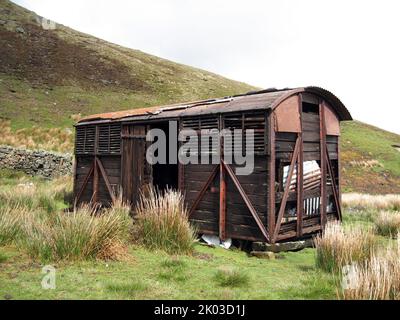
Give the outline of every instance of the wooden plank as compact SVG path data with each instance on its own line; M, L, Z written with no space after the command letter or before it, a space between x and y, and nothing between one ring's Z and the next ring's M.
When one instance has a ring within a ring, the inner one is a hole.
M99 179L97 162L97 158L96 156L94 161L93 178L93 197L92 195L93 203L96 204L97 204L98 200L98 195Z
M275 227L275 205L276 207L275 200L275 168L276 154L275 145L276 141L275 140L274 115L273 113L270 113L269 120L269 146L268 169L268 177L267 179L268 183L268 187L267 191L269 192L268 205L268 225L269 239L272 239Z
M94 162L91 167L91 168L87 174L81 187L79 192L78 193L75 199L75 207L78 204L85 189L92 174L94 170Z
M220 187L219 210L219 235L220 239L224 241L226 238L226 202L226 182L225 171L224 167L222 163L224 156L224 141L222 137L220 137L220 161L221 163L219 167L220 167ZM220 127L222 124L222 116L220 116L219 121Z
M234 183L239 192L247 206L250 212L254 218L258 226L266 240L269 241L269 236L266 229L259 216L240 184L232 169L223 161L222 162L222 166L223 164L224 168Z
M211 173L203 186L202 190L199 193L197 197L194 202L189 211L189 218L191 215L196 209L199 203L203 197L207 190L210 185L214 179L217 174L219 167L220 166L216 165L212 173Z
M297 167L297 226L296 224L297 232L297 237L301 237L303 232L303 228L304 204L303 206L304 200L303 179L304 175L303 171L304 171L303 148L303 135L302 130L299 134L299 143L300 143L298 156ZM299 107L300 121L302 124L302 95L298 95L299 103Z
M113 203L115 203L116 198L113 191L111 186L104 168L101 162L97 157L96 159L98 167L99 168L104 181L108 191Z
M299 138L297 138L295 150L294 150L287 179L283 197L282 200L277 220L273 238L272 239L272 243L276 243L275 242L279 233L280 228L283 216L286 206L288 196L290 188L290 182L291 182L294 170L295 164L297 160L299 149Z
M326 134L325 119L324 104L321 100L319 104L320 116L320 145L321 157L320 155L321 163L320 162L321 170L321 204L320 208L321 218L321 223L323 228L325 227L327 220L326 212L327 202L327 194L326 187L327 181L326 176L326 158L324 155L325 149L327 148L326 143Z
M326 159L328 166L328 172L332 182L333 196L334 194L335 203L337 208L337 212L339 220L342 220L342 215L339 198L338 192L336 184L336 180L333 174L333 172L330 159L328 150L326 148Z
M224 166L220 166L220 193L219 214L219 233L221 241L226 239L226 229L225 231L226 225L226 190L225 173L223 167Z

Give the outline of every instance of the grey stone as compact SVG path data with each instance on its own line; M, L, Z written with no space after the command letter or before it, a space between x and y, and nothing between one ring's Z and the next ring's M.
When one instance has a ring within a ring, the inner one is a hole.
M276 260L275 253L268 251L253 251L249 254L258 258L259 258L271 260Z
M0 20L0 25L4 25L8 22L4 20Z
M24 34L25 32L24 28L19 26L17 27L16 27L15 31L18 33Z
M30 175L37 175L49 178L71 174L72 170L73 156L70 154L61 154L44 151L35 151L17 148L13 148L8 146L0 146L0 168L3 168L22 171Z
M295 241L278 243L274 244L270 244L262 242L254 242L252 246L253 251L271 252L276 253L290 251L297 251L301 250L305 248L313 247L313 240L311 239L307 239L305 240Z

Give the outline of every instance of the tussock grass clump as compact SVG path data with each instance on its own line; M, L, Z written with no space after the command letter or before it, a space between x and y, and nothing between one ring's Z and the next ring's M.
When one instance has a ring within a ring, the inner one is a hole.
M62 177L39 184L37 183L27 182L19 184L10 188L5 188L0 191L0 207L19 207L31 210L38 209L43 210L49 213L57 211L60 207L60 203L63 203L66 199L71 198L72 190L72 177Z
M111 283L107 284L106 287L107 291L120 295L131 297L134 297L144 291L148 289L148 286L144 283L140 281L128 281L130 282L125 283L127 282L121 283L122 282Z
M400 212L395 212L381 211L377 216L375 220L375 225L376 233L383 236L388 236L393 237L397 236L400 231Z
M316 251L316 266L324 270L330 272L340 273L343 267L350 264L355 261L363 261L369 258L376 248L376 241L373 233L371 229L364 229L357 227L350 227L345 230L339 222L331 222L326 225L323 235L318 235L314 240Z
M31 257L46 261L51 260L73 260L97 258L106 259L119 259L124 253L124 245L129 237L132 219L129 216L129 207L125 208L121 207L106 209L96 215L92 208L87 205L79 208L73 212L69 213L60 213L50 219L32 219L23 225L23 236L20 242L21 246L25 248Z
M182 193L169 189L163 193L157 190L153 187L149 187L146 191L141 194L136 210L135 238L141 244L150 249L156 249L163 250L171 254L186 254L192 252L195 239L195 232L190 225L188 219L188 213L184 203Z
M234 268L220 268L215 274L214 279L218 284L219 286L226 287L241 287L248 286L249 282L249 278L247 274L242 271L239 270Z
M392 245L385 251L374 254L367 260L363 262L353 263L352 270L347 276L347 286L339 292L339 298L349 300L400 300L400 250L399 241L397 241L397 245Z
M400 195L396 194L379 195L375 195L352 193L346 193L348 194L343 194L342 199L343 206L347 208L360 209L367 209L374 208L380 210L400 210Z
M17 207L14 208L10 207L0 207L0 245L6 245L11 243L15 241L21 234L22 220L23 222L24 217L27 213L26 209L21 208Z

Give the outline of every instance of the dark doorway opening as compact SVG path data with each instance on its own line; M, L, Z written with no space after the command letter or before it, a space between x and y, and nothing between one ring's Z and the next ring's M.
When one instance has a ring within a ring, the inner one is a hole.
M178 163L171 163L170 150L171 147L169 139L170 137L169 126L169 122L164 122L156 123L151 126L151 129L161 129L165 133L166 139L166 163L164 164L157 163L152 166L153 178L153 185L161 191L168 189L166 188L174 189L178 189ZM176 149L176 160L177 158L178 150L178 146ZM178 145L178 141L174 141Z

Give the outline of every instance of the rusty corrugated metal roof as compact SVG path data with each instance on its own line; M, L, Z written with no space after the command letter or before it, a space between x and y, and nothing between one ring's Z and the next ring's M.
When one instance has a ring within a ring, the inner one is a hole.
M143 108L138 108L129 110L98 114L85 117L80 120L78 124L96 121L108 121L145 119L164 118L173 118L187 116L222 113L248 110L267 109L275 107L286 98L294 94L301 92L312 92L320 95L330 101L342 120L350 120L352 119L350 114L338 98L328 91L318 87L305 87L303 88L276 90L278 89L270 89L239 95L228 97L168 105Z

